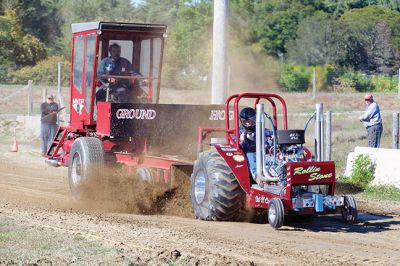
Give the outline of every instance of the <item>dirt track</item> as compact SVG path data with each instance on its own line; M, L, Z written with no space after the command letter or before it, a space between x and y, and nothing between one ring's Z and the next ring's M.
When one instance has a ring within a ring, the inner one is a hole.
M276 264L289 265L325 265L340 264L391 265L400 264L400 216L379 216L362 213L360 217L360 223L356 225L348 225L341 223L339 216L320 217L311 223L289 223L280 230L273 230L266 224L215 222L206 222L188 218L164 215L140 215L124 213L116 213L111 209L101 211L101 205L90 210L86 207L75 203L70 196L66 176L67 172L65 168L51 168L45 165L38 156L28 153L0 153L0 159L0 264L13 262L66 264L91 262L111 264L117 263L160 264L171 262L178 264L209 265L217 264L254 265ZM89 246L100 245L103 251L76 255L70 250L60 249L29 255L28 241L13 244L7 243L1 237L7 224L19 229L27 234L40 234L29 238L39 242L50 237L62 246L83 240ZM15 253L16 248L21 251Z

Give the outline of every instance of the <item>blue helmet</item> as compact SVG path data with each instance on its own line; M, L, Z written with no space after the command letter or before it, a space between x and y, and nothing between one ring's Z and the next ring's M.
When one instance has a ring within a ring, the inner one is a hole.
M254 108L246 107L240 111L239 117L240 115L240 120L243 127L249 130L254 130L255 126L256 118L256 112Z

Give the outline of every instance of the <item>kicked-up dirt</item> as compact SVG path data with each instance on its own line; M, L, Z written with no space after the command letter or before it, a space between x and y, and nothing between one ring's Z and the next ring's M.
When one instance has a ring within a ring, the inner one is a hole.
M184 186L174 191L163 191L159 194L139 193L132 203L124 195L135 191L122 187L118 196L105 202L77 203L70 195L68 185L66 168L53 168L46 165L37 153L27 152L12 153L0 151L0 264L90 264L161 265L165 264L180 265L333 265L400 265L400 227L399 206L395 204L379 204L379 202L360 202L360 207L364 212L359 215L360 223L352 225L342 223L339 215L317 217L311 222L289 221L281 230L274 230L269 225L243 222L208 222L196 220L190 210L188 192ZM141 198L145 204L140 205ZM154 208L158 211L148 211Z

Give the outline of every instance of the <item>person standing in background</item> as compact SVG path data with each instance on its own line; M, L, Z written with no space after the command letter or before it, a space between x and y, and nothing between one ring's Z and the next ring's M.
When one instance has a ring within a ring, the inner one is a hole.
M360 121L363 122L364 127L367 129L368 137L368 143L369 147L378 148L380 147L381 137L383 130L382 120L381 117L379 105L375 102L371 94L366 94L364 98L365 103L367 107L364 113L360 118Z
M46 102L42 103L41 106L41 148L42 156L45 156L51 144L58 129L57 118L57 114L59 109L58 104L54 100L54 96L50 94L47 98Z

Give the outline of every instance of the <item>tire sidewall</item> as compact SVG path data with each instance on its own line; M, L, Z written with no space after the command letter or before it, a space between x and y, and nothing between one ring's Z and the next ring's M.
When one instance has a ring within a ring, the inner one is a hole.
M285 213L284 210L284 206L282 200L277 198L272 198L269 204L268 213L268 221L271 226L276 229L281 227L283 225ZM273 209L271 208L272 206L275 210L275 219L272 221L270 218L270 211Z
M195 214L196 218L204 220L211 220L209 209L211 205L210 199L211 187L209 178L209 174L206 167L204 158L204 154L201 154L198 160L196 160L194 167L194 171L191 177L191 199L193 210ZM198 203L195 196L195 183L197 175L201 173L203 172L205 179L205 194L203 199L201 203Z
M278 218L278 214L279 210L277 205L276 205L275 201L271 200L268 210L268 221L271 226L275 228L277 223ZM270 213L272 210L273 208L275 211L275 219L273 220L271 220Z
M357 222L358 217L358 213L357 206L355 199L352 195L345 195L344 197L345 205L342 209L341 212L343 220L348 223L353 223ZM346 206L348 209L347 211L345 208Z
M83 149L80 138L79 138L74 141L74 142L72 146L69 160L68 175L70 190L74 197L79 199L81 196L81 187L85 178L85 173L83 158ZM81 169L81 176L80 183L75 183L72 178L72 174L74 170L73 167L73 163L74 159L77 155L80 157Z
M103 169L104 159L104 153L100 158L96 158L98 162L93 162L93 157L90 161L92 155L90 153L90 145L98 146L96 148L102 147L101 141L98 139L90 137L80 137L75 140L72 146L69 161L68 171L68 175L70 190L73 196L78 200L82 198L85 191L88 191L90 188L90 184L95 178L98 179L100 174ZM78 155L80 157L81 169L81 178L79 183L75 183L72 179L73 165L74 158Z
M198 159L194 165L194 170L191 179L191 195L192 207L196 217L203 220L222 221L236 221L240 219L244 206L245 192L244 192L229 166L220 154L216 150L212 149L207 151L200 153ZM204 198L202 202L198 203L195 196L196 179L200 174L204 174Z

